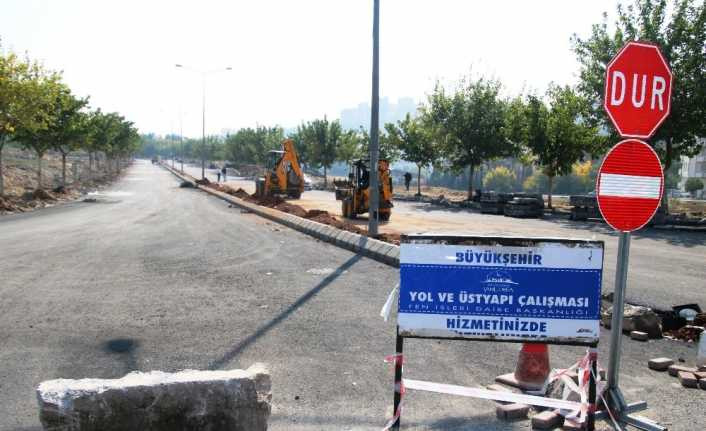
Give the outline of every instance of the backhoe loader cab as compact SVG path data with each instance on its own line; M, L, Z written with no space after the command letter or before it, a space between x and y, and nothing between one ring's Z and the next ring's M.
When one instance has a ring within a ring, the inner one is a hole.
M361 159L354 161L351 165L347 180L342 180L334 181L335 189L336 199L342 201L342 215L347 218L354 219L359 215L369 211L370 175L369 169L370 161ZM379 220L387 222L390 218L392 205L392 182L390 173L388 160L381 159L378 163L379 197Z
M257 178L256 185L256 196L260 197L278 195L286 195L292 198L298 199L301 195L304 189L304 177L299 164L293 141L288 139L282 143L282 150L275 150L268 152L266 159L266 167L264 177Z

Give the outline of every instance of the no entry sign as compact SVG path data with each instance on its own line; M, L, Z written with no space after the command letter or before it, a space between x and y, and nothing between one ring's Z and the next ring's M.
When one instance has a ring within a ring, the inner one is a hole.
M633 139L629 139L620 142L611 149L605 158L598 173L596 188L598 204L602 215L608 224L615 229L624 232L629 232L639 229L649 222L659 206L663 190L663 171L658 156L650 146L644 142Z
M646 139L652 136L659 126L669 115L672 83L672 74L658 47L652 44L640 42L628 42L607 66L605 83L604 108L616 128L621 136Z

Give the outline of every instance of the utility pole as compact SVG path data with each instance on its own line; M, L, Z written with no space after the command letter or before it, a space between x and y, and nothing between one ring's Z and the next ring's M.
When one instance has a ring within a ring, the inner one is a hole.
M202 71L202 144L201 153L202 157L201 158L202 176L202 180L205 179L205 150L206 152L205 143L205 88L206 74Z
M379 27L379 0L374 0L373 33L373 60L372 83L371 117L370 134L370 173L369 196L370 200L369 211L369 216L368 235L374 237L378 235L379 189L378 183L379 135Z
M206 70L193 69L185 66L181 64L174 65L178 68L182 68L190 70L194 72L200 73L202 78L202 140L201 157L202 175L202 179L205 179L205 159L206 147L205 140L206 142L205 133L205 102L206 80L207 75L213 73L223 71L230 71L233 69L229 66L224 69L220 69L205 71Z

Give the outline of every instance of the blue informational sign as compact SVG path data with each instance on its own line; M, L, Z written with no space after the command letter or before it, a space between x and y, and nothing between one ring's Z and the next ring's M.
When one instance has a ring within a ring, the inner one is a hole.
M546 341L568 342L589 344L597 341L599 335L600 303L603 257L603 243L598 241L546 239L469 237L454 237L457 241L445 236L443 241L411 236L402 241L400 256L400 291L398 315L398 325L402 335L457 338L491 338L511 340L525 340L529 338L540 338Z

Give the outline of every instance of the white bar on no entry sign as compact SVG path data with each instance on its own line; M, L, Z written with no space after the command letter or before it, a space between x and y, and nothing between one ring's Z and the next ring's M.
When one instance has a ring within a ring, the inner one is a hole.
M599 189L598 194L602 196L630 197L659 199L661 190L661 178L659 177L612 174L602 173L600 177Z

